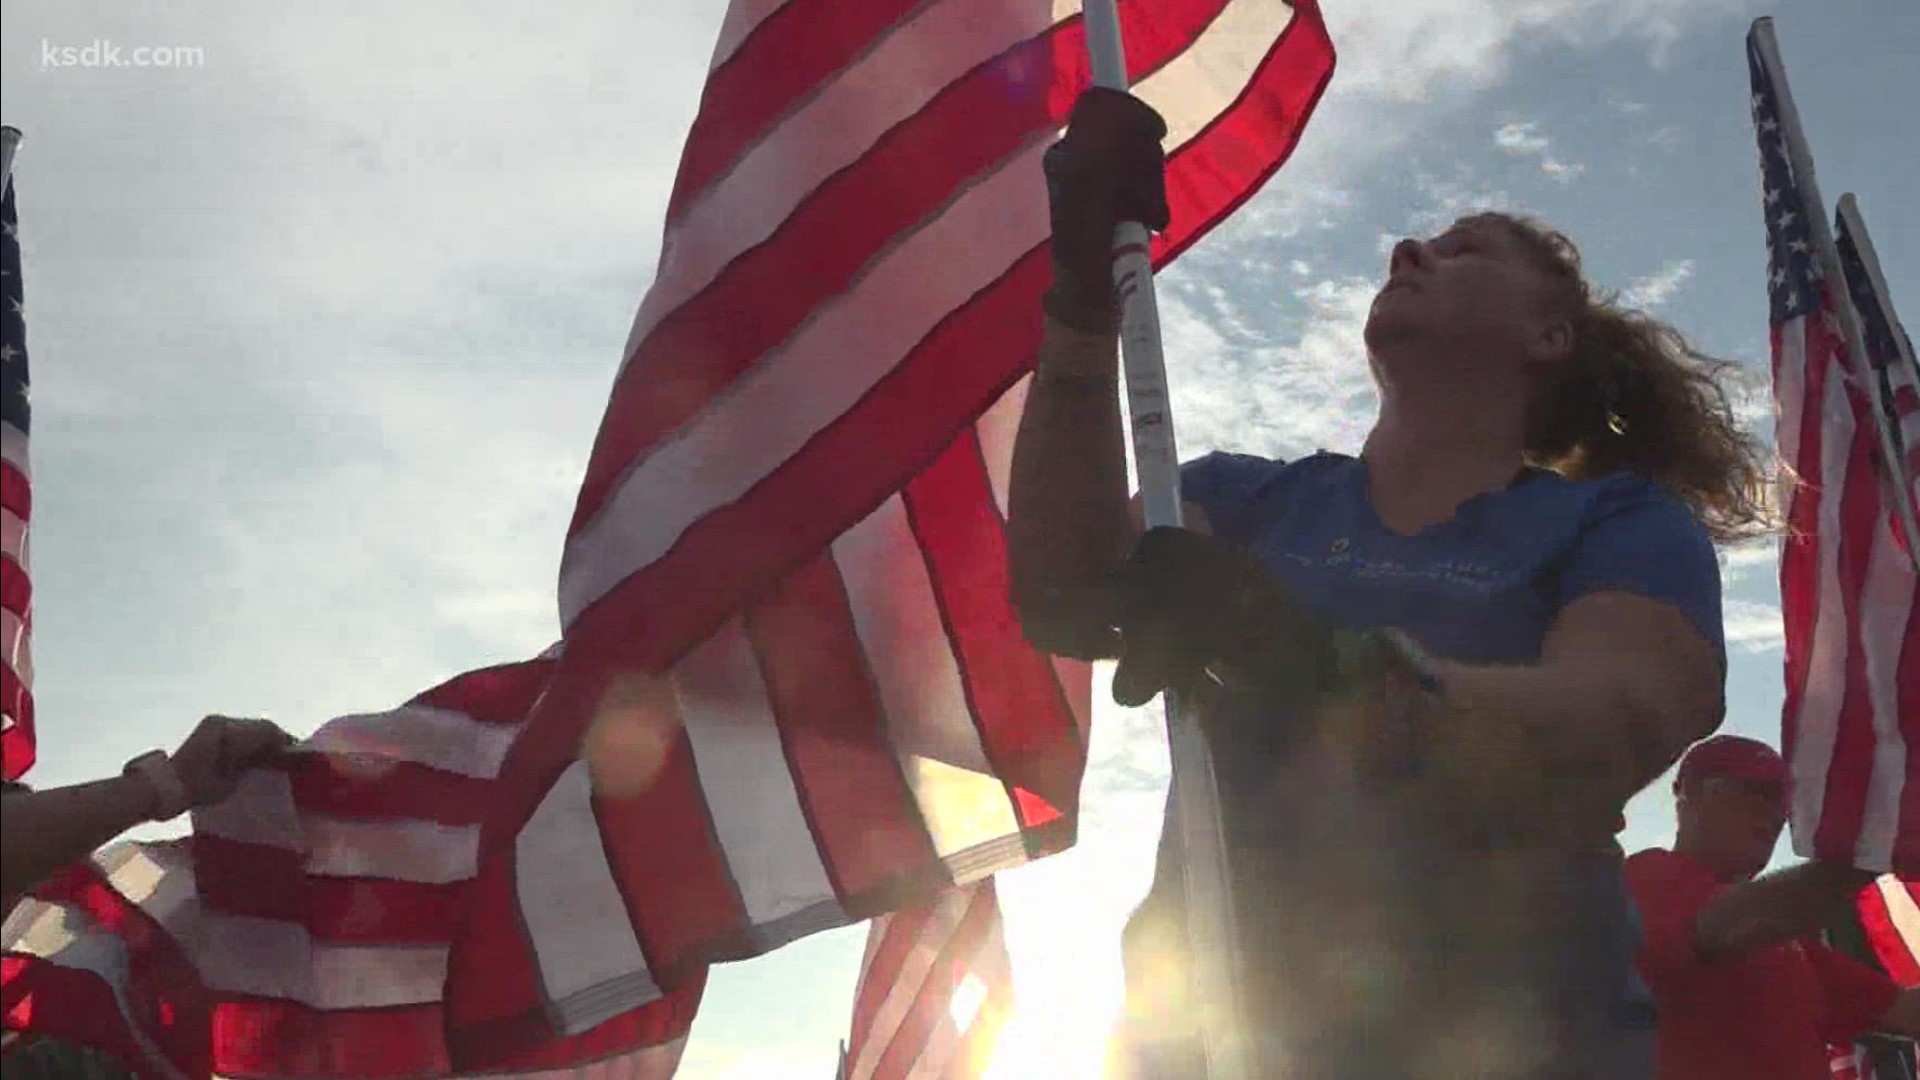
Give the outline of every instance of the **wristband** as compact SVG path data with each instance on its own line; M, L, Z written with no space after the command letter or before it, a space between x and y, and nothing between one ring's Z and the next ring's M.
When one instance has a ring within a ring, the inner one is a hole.
M191 808L191 800L169 757L164 751L153 750L128 761L122 774L137 776L149 783L155 791L156 805L149 819L156 822L169 820Z

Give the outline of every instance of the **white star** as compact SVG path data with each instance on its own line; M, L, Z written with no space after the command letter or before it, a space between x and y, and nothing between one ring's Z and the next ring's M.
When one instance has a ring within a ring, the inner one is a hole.
M1785 271L1776 268L1769 276L1770 283L1773 287L1777 288L1784 284L1786 278Z
M1766 206L1772 206L1779 202L1783 196L1783 192L1779 189L1775 188L1768 188L1765 192L1764 198Z
M19 315L24 315L24 308L22 300L18 298L9 298L9 304L14 314Z
M1807 254L1810 249L1806 241L1797 239L1790 242L1789 247L1792 252L1796 254Z
M1785 306L1789 312L1797 311L1799 306L1799 298L1797 292L1790 292L1786 295Z
M1765 103L1765 98L1763 94L1755 92L1752 96L1751 100L1753 109L1757 110L1762 108Z
M1777 227L1784 231L1797 219L1797 215L1789 211L1782 213L1776 220Z
M1759 126L1761 131L1765 133L1772 133L1778 130L1779 124L1777 120L1771 117L1765 117L1760 122Z
M25 355L22 351L15 348L9 344L0 344L0 363L11 362L15 357Z

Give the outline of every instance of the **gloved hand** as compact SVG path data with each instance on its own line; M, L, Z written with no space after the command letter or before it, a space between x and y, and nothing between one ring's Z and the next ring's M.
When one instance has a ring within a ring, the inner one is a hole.
M1138 707L1166 688L1192 691L1213 680L1252 691L1277 710L1306 716L1336 698L1345 707L1332 712L1355 760L1374 775L1407 775L1419 767L1417 716L1405 707L1411 696L1436 691L1419 651L1407 638L1390 630L1347 631L1306 609L1250 553L1222 540L1180 528L1160 527L1146 532L1116 580L1122 651L1112 686L1117 703Z
M1160 144L1168 132L1164 121L1151 107L1127 93L1098 87L1085 90L1076 102L1064 137L1044 153L1043 166L1048 188L1054 282L1042 300L1046 312L1065 325L1091 333L1115 334L1119 324L1112 284L1112 239L1117 223L1136 220L1154 232L1166 229L1170 217L1165 186L1165 157Z
M1116 702L1129 707L1143 704L1165 688L1195 689L1211 669L1221 680L1253 685L1281 706L1304 706L1332 687L1339 674L1335 626L1302 607L1249 553L1224 541L1185 529L1161 527L1146 531L1116 580L1122 651L1112 687Z

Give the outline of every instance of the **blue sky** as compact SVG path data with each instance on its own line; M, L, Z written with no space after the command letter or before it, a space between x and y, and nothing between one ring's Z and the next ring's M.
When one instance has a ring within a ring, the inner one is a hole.
M441 2L273 7L228 0L177 6L18 0L5 6L0 87L6 121L28 131L18 168L36 406L36 645L45 785L95 777L153 745L171 745L203 712L266 713L301 732L338 713L382 708L457 670L534 653L554 637L553 579L572 495L631 316L653 270L666 194L723 5L676 0L546 7ZM1742 407L1766 435L1764 264L1742 38L1759 5L1742 0L1324 0L1343 65L1294 161L1261 195L1161 281L1183 451L1355 449L1371 410L1358 332L1390 240L1485 204L1539 212L1583 242L1592 276L1653 306L1710 352L1742 362ZM1165 773L1154 717L1106 708L1099 718L1081 849L1007 877L1004 894L1025 1010L1012 1030L1027 1075L1089 1075L1099 1023L1117 999L1116 930L1145 884ZM1920 305L1920 219L1905 202L1920 171L1920 10L1909 0L1833 0L1774 13L1827 197L1858 193L1896 299ZM683 1074L697 1078L825 1076L844 1026L862 934L850 929L718 973ZM1727 552L1730 729L1777 741L1781 675L1772 546ZM172 68L65 66L45 51L94 42L200 50ZM1672 811L1657 788L1629 808L1628 848L1664 841Z

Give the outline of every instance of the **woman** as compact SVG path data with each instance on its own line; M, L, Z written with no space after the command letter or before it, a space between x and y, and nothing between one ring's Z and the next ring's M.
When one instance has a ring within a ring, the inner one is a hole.
M1014 596L1029 637L1047 650L1089 658L1123 656L1115 694L1134 701L1217 660L1241 674L1206 702L1202 724L1215 755L1236 905L1242 1016L1261 1076L1507 1078L1650 1076L1651 1005L1630 970L1635 933L1614 837L1625 801L1721 721L1724 655L1714 543L1761 527L1758 461L1711 376L1672 329L1591 295L1571 243L1539 226L1497 213L1468 217L1435 238L1397 244L1364 334L1381 412L1358 457L1324 453L1290 462L1216 453L1182 467L1187 529L1213 537L1151 534L1128 562L1142 528L1127 498L1107 239L1117 219L1165 226L1160 119L1135 98L1096 89L1080 99L1066 137L1047 156L1055 277L1046 299L1047 330L1016 447L1009 531ZM1194 1019L1179 997L1185 985L1178 839L1167 829L1152 892L1127 929L1129 1060L1137 1077L1194 1076ZM1421 646L1411 679L1345 660L1388 628Z

